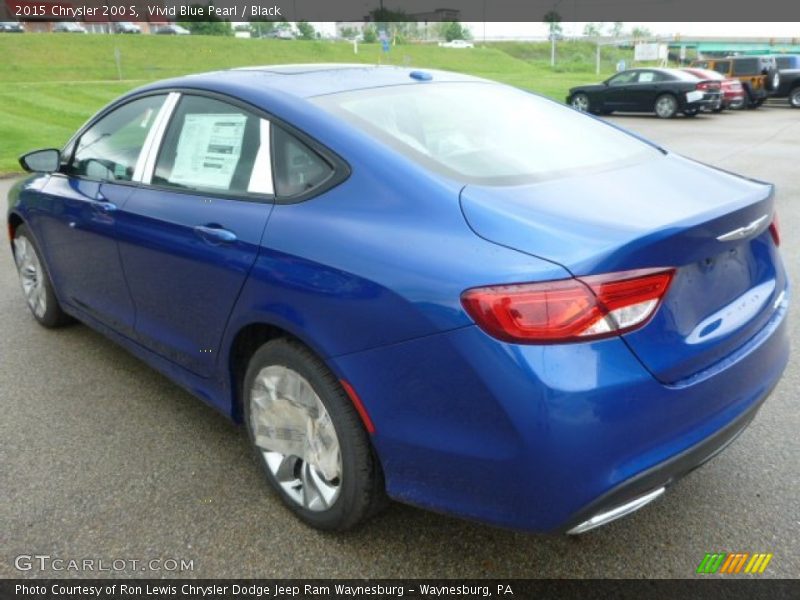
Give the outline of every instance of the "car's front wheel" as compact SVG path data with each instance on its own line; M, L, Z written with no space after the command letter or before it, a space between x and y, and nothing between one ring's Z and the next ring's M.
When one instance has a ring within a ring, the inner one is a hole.
M570 105L577 110L584 112L589 112L590 108L590 101L588 95L584 93L577 93L572 96Z
M788 97L789 103L793 108L800 108L800 85L791 90Z
M252 357L244 380L244 413L249 435L268 480L286 505L304 522L319 529L340 531L350 529L381 508L385 502L383 476L365 428L353 403L330 370L308 348L293 340L279 339L264 344Z
M51 281L42 256L34 239L25 225L19 225L14 232L13 245L13 254L23 292L29 308L37 322L48 328L54 328L68 323L71 319L62 309L56 298Z
M656 99L655 110L656 115L661 118L671 118L675 116L678 110L678 105L677 100L672 94L663 94Z

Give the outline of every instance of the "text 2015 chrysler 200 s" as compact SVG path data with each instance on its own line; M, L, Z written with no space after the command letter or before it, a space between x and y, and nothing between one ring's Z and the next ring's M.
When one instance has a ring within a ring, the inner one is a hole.
M562 105L503 85L445 72L353 66L299 65L234 70L159 82L134 91L102 110L63 149L38 151L20 159L31 175L11 190L8 227L24 293L35 319L49 328L75 318L97 329L210 404L245 423L267 478L288 507L310 525L328 529L350 528L379 508L386 497L486 522L535 531L583 532L644 506L682 475L711 457L744 429L780 377L788 359L788 283L779 254L772 186L695 163Z

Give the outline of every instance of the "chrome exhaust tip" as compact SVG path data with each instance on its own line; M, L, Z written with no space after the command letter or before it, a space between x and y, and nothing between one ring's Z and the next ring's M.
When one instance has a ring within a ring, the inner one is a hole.
M655 500L664 493L665 488L661 487L650 492L631 501L604 512L595 515L589 519L581 523L568 531L567 535L574 535L581 534L611 522L636 511Z

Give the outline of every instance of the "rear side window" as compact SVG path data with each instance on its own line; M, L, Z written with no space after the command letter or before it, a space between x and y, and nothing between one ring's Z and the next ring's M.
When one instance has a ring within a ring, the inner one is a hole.
M313 102L387 146L431 170L444 174L458 181L483 185L517 185L646 160L660 155L659 151L628 134L578 112L571 108L520 90L492 83L453 82L433 83L418 85L400 85L314 97Z
M787 56L781 57L776 57L777 69L788 69L792 68L792 58Z
M610 86L615 86L624 85L635 82L640 72L634 71L627 71L619 74L610 79L608 82Z
M753 75L758 74L759 59L755 58L749 59L740 59L733 62L733 75Z
M273 130L273 157L275 190L278 198L290 198L308 193L328 181L334 175L334 169L328 162L296 137L277 126Z
M714 70L722 74L728 74L730 67L730 61L717 61L714 66Z
M104 116L87 130L77 142L73 158L67 169L71 175L106 181L131 181L146 138L166 97L161 95L141 98L128 103Z
M186 95L181 100L167 129L151 181L155 185L226 195L273 194L270 148L270 122L234 105L207 97Z

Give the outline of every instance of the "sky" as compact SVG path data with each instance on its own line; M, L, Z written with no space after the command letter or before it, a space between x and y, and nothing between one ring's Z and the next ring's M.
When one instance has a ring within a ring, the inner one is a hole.
M636 27L643 27L658 35L669 35L723 37L731 36L740 37L761 37L800 38L800 22L624 22L624 29L629 31ZM485 29L487 38L547 37L547 27L541 23L497 22L487 23L466 23L470 28L475 39L481 40ZM585 22L563 22L562 26L565 36L581 35L586 24ZM335 31L334 23L313 23L317 29L332 35ZM606 23L608 29L614 24Z
M667 35L727 37L725 36L746 37L794 37L800 39L800 22L649 22L624 22L625 31L629 31L636 27L644 27L654 34ZM524 36L547 36L546 26L540 23L498 23L485 23L487 37ZM566 22L561 24L565 35L581 35L586 23ZM483 35L484 23L469 23L475 39L480 39ZM606 29L610 28L614 24L606 23Z

